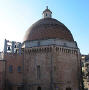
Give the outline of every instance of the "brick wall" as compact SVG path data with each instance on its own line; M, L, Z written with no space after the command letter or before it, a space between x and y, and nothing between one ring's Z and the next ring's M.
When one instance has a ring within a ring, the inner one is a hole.
M4 82L5 78L4 75L5 77L5 60L0 60L0 90L3 90L4 86Z
M15 54L8 53L4 55L4 59L6 60L6 80L7 86L8 84L12 86L13 90L17 90L17 87L23 83L23 55ZM19 69L18 71L18 67L20 67Z
M80 62L78 56L78 50L76 50L76 53L74 49L73 51L71 47L70 49L68 48L57 47L57 49L55 45L55 47L45 47L45 46L43 47L29 48L25 49L24 64L25 69L24 67L24 69L25 73L24 71L25 76L24 78L26 82L29 86L30 90L37 90L37 86L38 88L39 86L43 89L41 90L49 90L52 86L53 88L53 90L55 90L55 88L59 88L61 90L67 90L65 89L70 87L73 90L79 90L79 84L80 80L79 82L80 72ZM40 79L37 78L37 66L40 65Z

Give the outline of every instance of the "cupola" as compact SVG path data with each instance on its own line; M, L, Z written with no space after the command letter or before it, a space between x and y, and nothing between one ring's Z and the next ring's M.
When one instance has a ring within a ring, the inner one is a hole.
M45 10L43 12L43 18L51 18L52 16L52 12L48 9L48 5Z

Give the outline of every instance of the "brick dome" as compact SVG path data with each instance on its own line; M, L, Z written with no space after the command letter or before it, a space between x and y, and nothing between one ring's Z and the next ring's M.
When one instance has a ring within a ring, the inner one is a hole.
M23 41L39 40L48 39L56 39L56 38L65 40L70 41L74 42L72 41L74 41L73 37L71 33L66 26L57 20L52 18L44 18L42 19L41 19L35 23L27 30Z

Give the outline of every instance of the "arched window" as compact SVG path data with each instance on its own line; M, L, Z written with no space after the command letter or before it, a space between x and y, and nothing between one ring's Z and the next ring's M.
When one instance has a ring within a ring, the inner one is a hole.
M10 46L8 46L8 50L11 50Z
M37 65L37 79L39 80L41 75L40 72L41 74L40 69L40 65Z
M17 69L18 72L21 72L21 66L18 66Z
M11 64L9 67L9 72L13 72L13 66Z
M66 90L71 90L71 88L69 87L67 87Z
M41 87L38 87L37 90L41 90Z
M19 86L21 87L17 87L17 90L24 90L23 87Z

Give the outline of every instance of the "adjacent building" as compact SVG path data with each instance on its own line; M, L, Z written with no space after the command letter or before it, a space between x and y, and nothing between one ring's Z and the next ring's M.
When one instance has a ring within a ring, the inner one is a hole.
M89 55L82 55L81 59L82 65L82 70L83 80L84 88L85 90L89 90Z
M3 56L1 52L0 53L0 90L3 90L4 89L5 81L5 59L4 61Z

